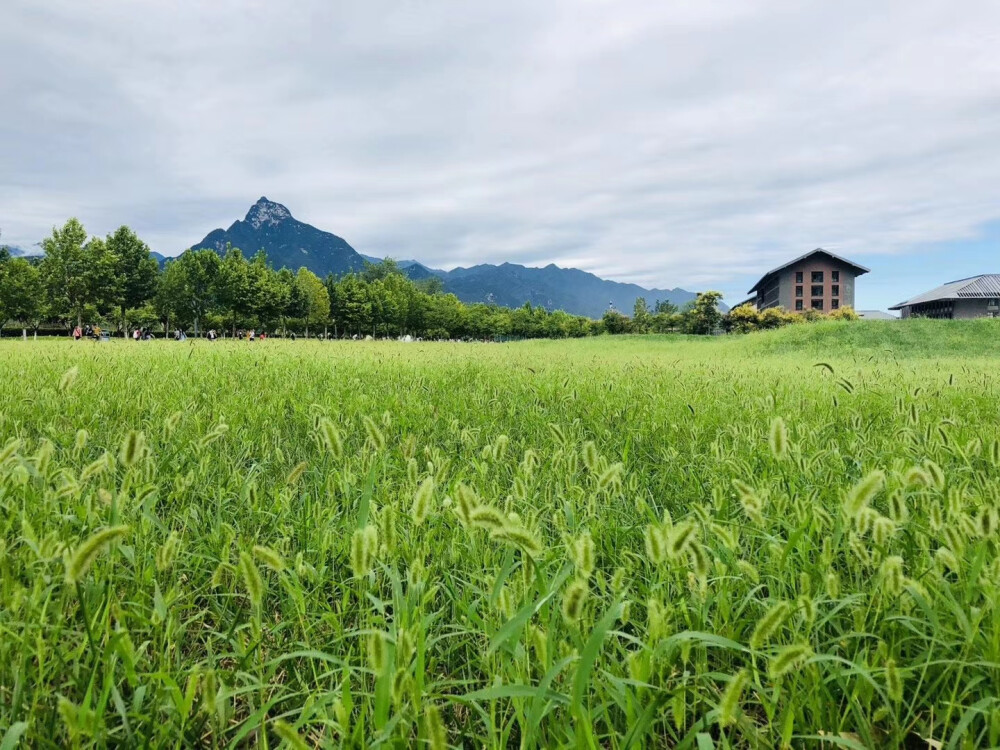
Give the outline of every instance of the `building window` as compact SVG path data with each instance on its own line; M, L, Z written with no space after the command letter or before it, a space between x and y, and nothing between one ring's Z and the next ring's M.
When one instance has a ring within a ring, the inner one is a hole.
M831 309L839 309L839 300L837 299L832 299L831 302Z
M824 306L822 299L813 299L811 302L811 309L822 310Z
M803 286L799 285L798 284L795 288L795 296L801 298L799 297L803 297Z
M798 283L803 283L803 272L800 271L795 273L795 282Z
M831 288L831 292L832 296L837 297L839 297L839 284L834 284Z
M803 301L802 299L799 299L795 300L795 310L798 311L802 311L803 309Z
M836 270L832 271L832 281L835 282L839 282L839 270Z
M823 297L823 285L813 285L811 288L811 295L814 297Z
M822 283L824 280L824 271L811 271L811 279L812 283Z

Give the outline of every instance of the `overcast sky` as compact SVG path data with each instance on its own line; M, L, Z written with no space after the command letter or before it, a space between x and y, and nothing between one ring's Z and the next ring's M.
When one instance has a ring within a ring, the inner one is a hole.
M859 306L881 307L941 282L953 270L1000 271L970 267L996 255L989 224L1000 219L1000 3L995 0L863 0L766 2L757 0L558 0L313 2L1 0L0 19L0 221L4 242L29 247L71 215L99 235L127 222L155 249L170 256L243 215L261 194L287 205L296 217L342 236L362 253L418 259L435 268L503 261L577 266L605 277L659 287L718 288L733 302L768 268L815 247L824 246L873 267L871 294L858 282ZM894 269L906 269L914 288L888 285Z

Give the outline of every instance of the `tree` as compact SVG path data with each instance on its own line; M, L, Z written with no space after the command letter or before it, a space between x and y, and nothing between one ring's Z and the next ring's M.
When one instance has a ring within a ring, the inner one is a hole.
M221 262L217 253L212 250L188 250L167 266L177 275L171 279L171 286L175 293L174 312L181 314L182 319L187 315L193 321L195 337L199 335L199 324L202 317L212 308L216 301L218 279Z
M120 323L124 336L128 335L126 315L128 310L140 308L155 296L159 273L159 263L151 256L149 247L128 227L123 225L106 238L106 246L113 259L115 277L117 281L117 302L120 314Z
M77 326L82 325L83 312L87 305L95 303L95 272L90 261L94 248L87 240L86 230L77 219L71 217L61 229L53 228L52 235L44 240L42 244L45 256L40 266L41 277L47 294L51 312L56 316L71 319L75 317Z
M633 315L632 320L633 332L638 333L643 333L647 332L651 324L651 317L645 297L638 297L634 304Z
M717 306L723 295L716 291L706 291L698 294L690 311L687 315L688 330L691 334L708 335L714 333L720 326L722 319L722 314Z
M23 258L11 258L5 250L0 249L0 336L4 327L10 320L17 320L36 327L41 316L43 296L43 288L40 275L37 268Z
M604 314L602 319L605 331L610 334L624 334L631 332L631 321L623 314L615 310L607 310Z
M249 265L248 272L251 310L261 327L265 328L282 319L286 315L292 287L283 282L282 277L268 265L266 253L262 250L257 252Z
M238 248L227 246L227 250L220 264L217 285L217 301L223 312L229 316L232 335L235 337L236 327L250 317L252 310L252 303L250 289L250 274L249 263Z
M335 286L333 317L335 322L340 324L345 333L359 333L367 330L371 317L371 305L368 297L366 285L353 273L342 278Z
M295 279L296 297L301 301L302 313L301 317L305 320L307 338L309 325L312 325L317 328L326 324L330 317L330 296L325 286L318 276L303 266L297 273Z

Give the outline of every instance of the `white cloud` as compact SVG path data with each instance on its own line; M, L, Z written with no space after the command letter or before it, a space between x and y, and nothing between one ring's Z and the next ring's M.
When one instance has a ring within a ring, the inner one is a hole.
M661 287L717 285L737 295L743 279L813 247L833 244L845 255L903 253L916 245L968 236L1000 214L1000 99L1000 6L988 0L902 2L648 2L644 0L480 3L422 1L150 3L7 0L0 9L0 69L18 73L0 77L0 225L10 242L28 246L72 214L96 233L129 222L162 253L175 253L217 226L228 226L261 194L287 204L299 218L342 235L365 254L415 257L436 268L502 261L573 264L612 278Z

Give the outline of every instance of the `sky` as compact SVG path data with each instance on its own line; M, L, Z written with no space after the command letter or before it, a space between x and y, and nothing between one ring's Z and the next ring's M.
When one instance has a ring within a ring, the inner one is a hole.
M441 269L484 262L571 266L651 288L721 289L730 303L739 301L764 271L820 246L872 268L857 284L857 308L880 309L951 279L1000 269L1000 4L994 0L710 0L506 0L499 2L401 0L260 2L164 0L3 0L0 9L0 214L3 242L29 248L72 215L97 235L128 223L157 251L170 256L240 218L262 194L287 206L297 218L340 235L365 255L412 258Z

